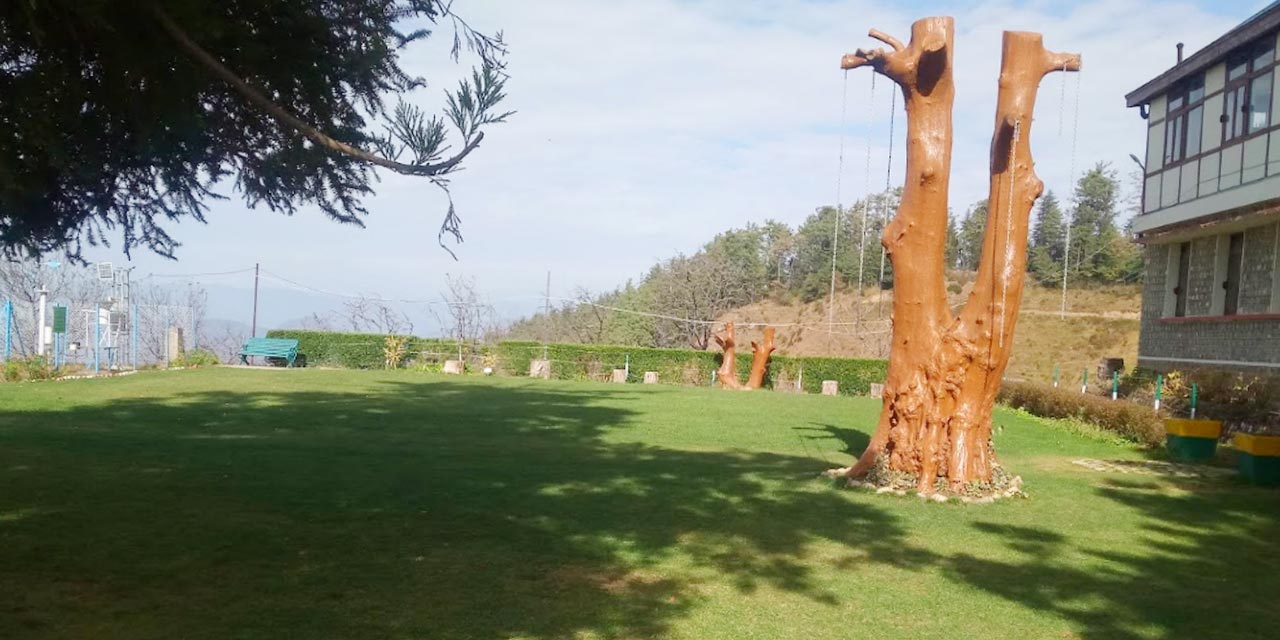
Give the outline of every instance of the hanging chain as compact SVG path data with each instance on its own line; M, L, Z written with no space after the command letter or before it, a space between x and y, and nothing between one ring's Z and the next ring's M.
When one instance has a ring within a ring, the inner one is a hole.
M842 208L842 183L846 132L847 102L848 70L845 70L843 79L838 166L836 181L836 197L837 205L833 227L831 273L828 318L828 328L830 331L834 318L834 296L837 258L838 238Z
M1009 178L1009 191L1006 206L1006 215L1005 219L1006 235L1004 248L1005 262L1007 263L1012 253L1012 229L1016 176L1016 151L1019 141L1021 120L1017 119L1014 125L1010 147L1008 168ZM1007 308L1008 280L1009 282L1008 264L1005 264L1005 273L1002 277L1003 285L1002 289L1000 325L999 334L999 344L1002 348L1008 315Z
M1065 113L1066 88L1067 80L1066 76L1067 66L1067 62L1063 61L1060 89L1060 96L1058 122L1058 136L1061 137L1064 129Z
M888 223L889 211L889 193L893 164L894 139L896 110L896 91L891 91L890 122L885 188L882 194L881 210L882 216L882 235ZM879 274L877 299L880 303L879 314L883 318L883 285L885 276L886 258L887 253L882 244Z
M1072 204L1077 205L1075 190L1075 177L1077 158L1078 129L1080 105L1081 81L1081 71L1076 71L1077 80L1075 89L1072 138L1070 160L1069 183ZM1074 223L1075 213L1075 205L1071 210L1071 215L1066 224L1066 231L1064 245L1062 284L1062 294L1060 315L1063 319L1067 310L1067 296L1068 278L1070 263L1070 251L1071 229Z
M864 169L864 197L862 205L862 215L859 248L859 260L857 286L859 303L857 317L859 323L861 318L861 300L863 296L864 281L865 249L868 211L871 197L870 190L872 146L871 126L867 126L865 138L866 154ZM871 73L870 106L869 120L875 123L875 99L876 73Z

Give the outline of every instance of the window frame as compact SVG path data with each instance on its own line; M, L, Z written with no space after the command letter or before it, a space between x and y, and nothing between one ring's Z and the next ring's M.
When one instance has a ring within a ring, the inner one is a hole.
M1186 317L1190 279L1191 241L1185 241L1178 244L1178 258L1175 285L1172 292L1175 296L1173 317Z
M1250 107L1253 102L1254 81L1263 76L1272 74L1276 64L1276 34L1271 34L1233 52L1226 60L1227 79L1223 88L1223 110L1220 119L1222 129L1221 146L1243 141L1259 133L1273 128L1275 124L1271 98L1265 102L1266 124L1253 128ZM1230 79L1231 68L1243 65L1245 70L1242 74ZM1257 60L1267 51L1271 51L1270 58L1259 65ZM1271 96L1277 90L1273 76L1271 83Z
M1184 80L1166 95L1166 104L1171 105L1176 101L1180 101L1179 106L1166 111L1164 137L1162 145L1162 169L1183 164L1190 158L1198 156L1203 149L1201 144L1203 135L1204 124L1203 107L1206 99L1205 84L1205 74L1202 72ZM1197 109L1201 109L1200 125L1194 153L1188 153L1188 139L1190 114ZM1198 97L1194 97L1198 89Z

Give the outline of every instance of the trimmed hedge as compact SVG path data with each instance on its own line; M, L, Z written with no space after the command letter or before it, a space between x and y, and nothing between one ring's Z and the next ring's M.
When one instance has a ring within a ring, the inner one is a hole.
M305 356L307 365L332 366L357 369L383 369L385 358L386 335L380 334L278 329L267 332L266 338L298 339L300 356ZM438 339L429 339L409 336L406 356L401 365L406 366L414 362L431 361L447 359L448 354L456 352L456 342Z
M510 341L488 346L479 354L493 359L498 373L514 376L528 375L530 361L546 356L552 361L551 374L555 379L610 381L614 368L621 369L630 364L629 382L640 382L645 371L657 371L660 383L700 386L711 385L711 373L719 368L721 357L719 352L624 346L562 344ZM765 387L792 391L798 378L805 392L820 393L822 380L837 380L842 395L863 395L869 391L871 383L883 381L887 372L887 362L883 360L772 356L765 378ZM299 355L305 355L307 364L362 369L378 369L384 366L385 335L288 329L268 331L268 338L291 338L299 340ZM448 340L410 337L404 366L441 361L456 353L456 344ZM751 366L751 353L740 353L737 360L738 378L745 382Z
M551 376L556 379L609 381L614 368L621 369L630 364L629 382L640 382L645 371L656 371L663 384L711 385L711 372L719 368L721 356L718 352L638 347L564 344L545 345L546 356L552 361ZM842 395L862 395L869 391L871 383L883 381L887 372L887 362L883 360L772 356L765 380L765 387L792 390L798 378L805 392L820 393L822 380L837 380ZM544 345L534 342L501 342L491 350L497 356L498 370L506 375L527 376L531 360L543 358ZM738 354L737 365L739 379L745 382L751 363L750 352Z
M1163 445L1165 433L1160 416L1149 406L1122 400L1115 401L1102 397L1039 383L1006 381L1002 385L997 397L998 401L1008 406L1025 410L1036 416L1052 418L1077 419L1145 445L1155 447Z

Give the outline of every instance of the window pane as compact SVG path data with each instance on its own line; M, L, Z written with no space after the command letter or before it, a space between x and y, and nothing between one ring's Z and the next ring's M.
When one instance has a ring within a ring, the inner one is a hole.
M1203 99L1204 97L1204 83L1203 76L1200 76L1192 81L1191 85L1188 92L1188 103L1194 103Z
M1230 90L1224 95L1224 138L1228 140L1236 136L1235 128L1241 119L1238 98L1240 91L1243 87Z
M1246 74L1248 70L1248 59L1232 61L1227 64L1229 65L1227 74L1228 80L1239 78Z
M1256 55L1253 61L1253 69L1258 70L1265 66L1270 64L1274 59L1274 45L1271 45Z
M1251 84L1250 99L1248 114L1248 126L1250 131L1256 131L1266 128L1269 124L1269 115L1271 102L1273 77L1271 73L1267 73L1254 79Z
M1184 92L1182 90L1178 90L1169 94L1168 101L1167 111L1172 112L1182 107L1183 103Z
M1186 156L1191 156L1199 153L1202 139L1203 115L1203 106L1192 109L1187 115L1186 140Z

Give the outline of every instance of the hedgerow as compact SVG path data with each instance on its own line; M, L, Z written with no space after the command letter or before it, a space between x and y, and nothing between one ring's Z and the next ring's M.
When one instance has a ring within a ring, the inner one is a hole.
M1078 392L1039 383L1006 381L1002 385L997 397L998 401L1008 406L1021 409L1037 416L1080 420L1148 446L1159 446L1164 442L1165 434L1160 415L1155 412L1151 406Z

